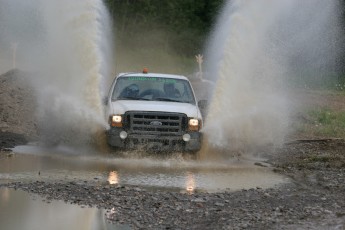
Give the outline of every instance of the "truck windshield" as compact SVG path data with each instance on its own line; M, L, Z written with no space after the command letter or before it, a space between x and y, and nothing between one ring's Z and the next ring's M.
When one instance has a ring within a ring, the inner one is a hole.
M195 100L193 92L190 85L189 81L182 79L169 78L153 77L145 77L127 76L125 77L120 77L116 80L116 84L113 91L112 96L112 100L139 100L162 101L188 103L195 104Z

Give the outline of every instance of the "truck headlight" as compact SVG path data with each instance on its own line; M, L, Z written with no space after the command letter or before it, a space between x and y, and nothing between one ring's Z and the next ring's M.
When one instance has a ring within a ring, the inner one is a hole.
M111 115L109 118L109 124L113 127L121 127L123 126L122 121L122 115Z
M191 118L190 117L188 124L188 130L191 131L199 131L201 128L201 121L199 119Z

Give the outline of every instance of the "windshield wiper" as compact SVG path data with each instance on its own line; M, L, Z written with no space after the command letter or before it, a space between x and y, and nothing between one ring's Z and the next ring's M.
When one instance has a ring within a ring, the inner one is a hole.
M121 100L136 100L139 98L133 97L119 97L116 99Z
M158 101L162 101L177 102L182 102L179 100L174 99L159 97L158 97L154 99Z
M146 98L131 97L120 97L116 99L121 100L151 100Z

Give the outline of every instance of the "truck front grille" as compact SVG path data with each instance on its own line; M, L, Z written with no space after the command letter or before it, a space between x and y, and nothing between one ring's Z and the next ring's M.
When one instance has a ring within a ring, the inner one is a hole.
M156 112L129 111L125 113L125 128L132 133L154 135L162 135L160 136L169 135L178 135L185 131L187 127L187 115L180 113Z

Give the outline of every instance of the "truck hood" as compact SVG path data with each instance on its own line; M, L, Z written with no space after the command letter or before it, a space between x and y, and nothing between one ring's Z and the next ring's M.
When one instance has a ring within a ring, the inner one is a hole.
M127 100L117 100L119 101L115 101L111 102L111 105L110 114L123 114L127 111L150 111L171 112L185 113L188 117L201 118L200 112L198 107L197 106L192 104L186 103L155 101L147 101Z

